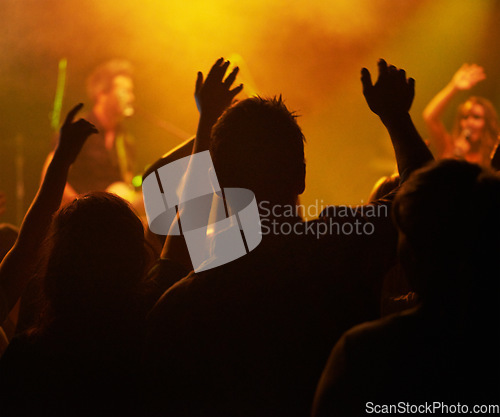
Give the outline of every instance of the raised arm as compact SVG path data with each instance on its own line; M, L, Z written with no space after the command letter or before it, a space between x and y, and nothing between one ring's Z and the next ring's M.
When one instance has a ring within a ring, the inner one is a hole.
M450 81L430 102L423 111L423 118L429 131L431 143L435 148L439 158L452 156L454 146L450 134L446 129L442 121L443 114L452 98L460 91L471 89L479 82L486 78L483 68L475 64L471 65L464 63L454 75Z
M371 110L378 115L388 131L394 148L401 182L405 181L411 173L433 159L432 155L420 136L413 123L409 113L413 101L415 81L411 78L407 79L405 71L389 65L382 58L378 63L379 74L376 83L372 83L370 72L366 68L362 69L361 79L363 87L363 93Z
M70 202L76 198L78 194L69 183L66 183L62 199L62 205L66 204ZM41 183L42 183L45 177L48 168L54 156L54 151L52 151L47 157L44 163L44 165L42 169L41 179Z
M27 283L34 271L39 250L50 226L53 214L57 211L61 203L69 169L76 158L88 136L98 131L91 123L81 119L73 123L73 118L83 105L79 104L69 112L60 132L59 141L52 158L48 166L42 183L35 198L22 223L17 241L12 249L6 256L0 265L0 323L5 317L21 295Z
M202 73L198 71L195 89L195 99L200 115L197 131L193 147L193 154L209 150L211 130L214 125L225 109L229 107L237 94L243 89L243 84L231 89L236 78L239 68L235 67L224 80L224 78L230 63L221 58L214 63L205 80ZM183 236L177 236L168 234L161 255L162 258L167 258L176 261L191 271L192 267ZM191 165L189 165L185 178L184 187L190 187L190 177ZM198 206L197 211L202 212Z

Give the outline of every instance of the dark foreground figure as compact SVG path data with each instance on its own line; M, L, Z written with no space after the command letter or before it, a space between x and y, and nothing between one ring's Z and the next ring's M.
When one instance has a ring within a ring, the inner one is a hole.
M500 286L498 256L500 252L499 238L500 232L500 177L477 166L463 161L444 160L434 165L420 170L404 184L394 202L394 215L399 231L399 247L402 264L422 303L415 309L377 321L360 325L344 334L333 350L319 385L314 406L313 416L357 416L366 414L367 403L380 405L407 402L414 404L438 402L468 405L470 414L474 405L499 405L500 393L500 344L499 340L500 316L498 297Z

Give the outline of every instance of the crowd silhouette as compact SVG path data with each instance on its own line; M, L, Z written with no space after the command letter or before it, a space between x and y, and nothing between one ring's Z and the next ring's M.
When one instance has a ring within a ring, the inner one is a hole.
M206 75L197 73L195 96L200 115L196 137L168 157L172 160L201 152L210 152L220 186L250 189L257 199L263 233L259 247L242 257L207 271L194 272L183 233L154 240L165 244L159 250L150 246L151 235L132 206L118 195L95 189L68 198L68 177L87 140L106 139L90 121L76 118L82 104L69 111L37 194L18 230L6 225L0 231L2 262L0 266L0 321L3 325L0 364L0 414L9 416L362 416L378 405L434 402L497 405L500 397L499 320L499 279L500 191L498 138L487 133L488 121L474 127L459 121L455 141L465 140L471 148L461 154L454 152L449 134L443 140L448 149L435 157L416 129L409 112L415 95L415 81L402 70L379 59L376 81L365 67L361 71L362 92L370 109L388 130L399 172L377 186L366 205L327 207L317 219L304 221L296 207L305 187L306 166L303 134L295 114L288 109L282 96L236 99L244 86L235 84L239 68L229 71L230 62L219 58ZM476 74L469 87L483 78L481 67L466 65L454 79L453 94L461 88L459 81ZM425 114L437 126L444 99ZM469 99L469 114L477 104L485 114L486 104ZM482 160L467 157L472 152Z

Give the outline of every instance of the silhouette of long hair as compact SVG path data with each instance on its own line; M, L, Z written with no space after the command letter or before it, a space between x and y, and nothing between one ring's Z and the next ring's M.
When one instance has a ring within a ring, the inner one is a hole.
M129 310L131 311L138 297L145 270L148 264L148 253L145 246L143 225L128 203L116 195L103 192L93 192L78 197L71 203L61 208L55 215L50 236L43 285L46 305L41 328L54 322L93 323L121 319L120 315Z

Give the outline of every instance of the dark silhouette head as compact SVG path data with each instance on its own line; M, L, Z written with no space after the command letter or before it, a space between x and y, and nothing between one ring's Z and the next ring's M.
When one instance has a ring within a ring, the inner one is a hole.
M210 149L219 182L224 187L237 187L250 189L255 193L257 200L283 204L294 204L298 196L305 189L304 137L293 113L288 110L280 97L269 99L254 97L239 102L228 109L220 118L213 129Z
M81 196L59 210L54 219L44 285L44 290L50 313L56 317L81 317L87 320L106 311L118 310L135 298L147 265L147 252L145 248L144 233L141 221L124 200L112 194L101 192L93 192Z
M444 303L448 299L479 298L491 293L498 294L499 279L500 227L500 178L493 173L475 164L457 160L445 159L415 172L412 176L402 187L394 201L394 217L400 233L400 254L409 279L424 302Z

